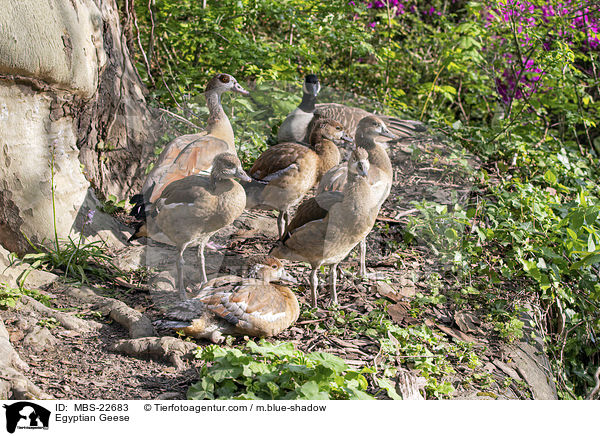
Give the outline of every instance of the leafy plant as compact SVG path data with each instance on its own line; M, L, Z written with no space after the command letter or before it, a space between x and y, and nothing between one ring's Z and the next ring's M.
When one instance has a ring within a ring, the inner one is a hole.
M51 298L37 290L33 289L27 289L22 287L16 288L11 287L5 283L0 283L0 309L14 308L23 294L33 298L47 306L51 306Z
M307 399L316 400L339 399L374 399L367 391L368 383L363 374L373 372L366 368L360 371L351 370L342 359L327 353L317 352L306 354L296 350L292 343L278 343L272 344L263 340L258 343L251 341L241 348L225 348L212 345L197 351L196 357L206 362L199 373L199 381L190 387L187 399Z

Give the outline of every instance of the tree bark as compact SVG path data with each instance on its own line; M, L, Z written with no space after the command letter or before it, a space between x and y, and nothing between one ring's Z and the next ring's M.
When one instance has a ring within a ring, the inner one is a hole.
M98 208L96 197L105 198L112 194L122 200L138 190L160 129L159 123L146 103L144 86L131 60L126 38L122 32L116 0L1 0L4 7L0 9L0 244L12 251L23 252L31 249L25 236L37 244L52 242L55 235L54 226L59 238L64 238L81 228L88 210Z

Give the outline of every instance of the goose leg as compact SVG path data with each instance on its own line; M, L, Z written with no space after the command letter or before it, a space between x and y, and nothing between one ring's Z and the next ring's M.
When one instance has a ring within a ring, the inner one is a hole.
M286 209L284 212L284 227L283 231L285 232L291 220L290 219L289 209Z
M366 238L360 241L360 274L363 278L367 276L366 263Z
M317 304L317 298L318 276L318 267L312 269L310 278L311 292L311 306L316 308Z
M204 249L206 244L205 240L199 244L198 249L198 257L200 261L201 270L202 274L202 284L206 283L208 281L207 278L205 264L205 260Z
M330 277L331 291L330 289L331 295L331 303L332 305L336 305L338 304L337 295L337 273L338 265L337 263L330 266Z
M184 283L183 268L185 262L183 256L183 252L185 251L186 245L185 245L180 248L178 255L178 258L176 262L177 272L177 288L179 291L182 299L186 301L187 297Z
M286 228L285 219L285 215L286 211L280 210L279 209L279 214L277 219L278 231L278 235L280 239L283 237Z

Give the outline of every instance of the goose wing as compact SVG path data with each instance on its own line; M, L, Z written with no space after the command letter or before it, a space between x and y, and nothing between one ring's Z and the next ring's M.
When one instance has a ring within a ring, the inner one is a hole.
M324 117L331 118L343 124L348 134L354 138L359 121L363 118L370 115L375 115L381 119L392 133L400 137L409 137L417 133L426 131L427 127L421 121L405 120L399 119L395 117L385 116L371 113L363 109L336 103L325 103L316 105L315 114L315 119L318 117Z
M157 176L151 195L149 197L150 202L153 202L160 197L162 192L167 186L175 181L182 179L188 176L210 171L214 157L219 154L228 151L228 146L226 142L215 137L209 136L204 136L193 141L184 148L168 168L163 169Z
M286 228L286 232L282 240L285 242L296 230L309 223L309 222L318 221L325 219L331 207L336 203L343 201L344 196L342 192L332 191L327 191L304 201L298 208L296 213Z
M281 176L294 169L298 169L300 160L313 151L303 145L292 143L285 143L276 145L267 149L255 162L250 171L251 176L258 180L269 181Z

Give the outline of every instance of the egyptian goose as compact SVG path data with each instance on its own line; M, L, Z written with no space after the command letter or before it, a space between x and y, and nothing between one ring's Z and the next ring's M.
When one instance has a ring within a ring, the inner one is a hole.
M243 184L247 195L247 208L275 209L279 211L278 221L278 229L280 238L289 219L289 208L300 202L302 198L321 178L323 174L340 162L340 152L334 141L344 139L351 140L346 136L341 124L333 120L323 119L316 123L310 138L311 148L297 143L288 143L278 144L267 149L255 162L251 169L250 174L254 180L250 183Z
M290 113L280 128L278 135L278 141L308 142L308 138L311 131L311 123L320 118L331 118L341 123L349 136L354 137L359 121L366 116L375 115L363 109L336 103L327 103L315 104L316 97L321 87L316 75L307 75L303 89L303 99L300 106ZM403 120L393 117L377 115L386 125L389 130L398 137L410 137L416 133L426 131L426 126L421 122L409 120ZM302 107L302 111L298 110Z
M150 204L157 200L166 186L176 180L201 172L209 173L214 158L218 153L229 152L235 154L234 135L230 122L221 104L221 95L225 92L229 91L245 95L250 94L237 81L234 77L228 74L217 74L208 83L205 89L205 96L209 114L206 130L199 133L180 136L166 145L147 177L142 188L142 193L133 197L130 201L134 206L132 210L132 215L140 219L144 218L145 209L144 204Z
M325 192L302 203L287 228L284 236L272 250L270 254L279 258L310 263L312 270L310 278L311 294L311 304L316 307L317 302L318 270L322 265L330 265L330 275L332 303L337 304L337 266L361 240L365 238L373 226L378 212L376 205L378 199L372 197L373 193L368 180L369 164L367 150L357 147L352 153L348 162L348 179L343 193L339 192Z
M368 179L372 190L372 197L377 199L377 211L389 195L393 179L393 171L390 159L382 144L377 142L376 138L380 136L395 138L380 119L374 116L369 116L362 119L357 126L356 135L356 147L365 149L368 153L370 166ZM347 165L340 164L327 172L321 180L317 188L317 194L329 191L343 191L347 178ZM360 242L360 275L366 278L366 239Z
M188 336L208 339L215 343L223 343L225 335L268 337L275 336L295 322L299 315L299 305L295 295L289 288L272 282L282 280L297 282L284 269L280 261L272 257L261 256L254 259L248 279L235 276L226 276L213 279L203 285L195 297L180 303L166 314L170 320L159 323L164 327L177 329Z
M204 247L213 233L230 224L244 211L246 199L244 190L240 184L232 179L237 178L247 181L251 180L243 170L240 162L236 155L229 153L223 153L216 156L213 163L210 176L201 175L189 176L174 182L166 187L154 205L146 223L142 224L130 239L148 236L157 241L174 245L178 248L177 273L177 287L183 299L186 299L183 272L184 259L182 254L190 244L199 243L198 252L202 275L202 283L207 282L204 253Z
M320 90L320 85L317 76L313 74L310 74L305 77L302 100L299 106L288 115L279 128L277 137L278 143L289 142L304 142L307 136L308 126L313 118L317 96Z

